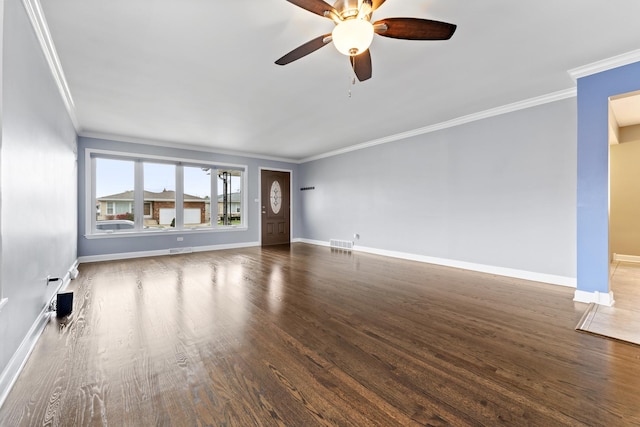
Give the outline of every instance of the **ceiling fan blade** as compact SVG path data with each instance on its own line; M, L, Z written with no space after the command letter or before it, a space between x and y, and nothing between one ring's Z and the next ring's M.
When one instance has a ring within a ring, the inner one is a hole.
M288 64L305 56L317 50L326 45L331 41L330 34L325 34L314 39L298 47L274 62L278 65L284 65Z
M374 27L377 34L386 37L411 40L449 40L456 30L456 25L443 22L416 18L387 18L374 23Z
M306 10L324 17L326 11L331 11L335 12L334 7L322 0L286 0L289 2L302 8Z
M357 77L360 82L370 79L372 76L372 67L371 56L368 48L367 50L360 54L355 56L351 56L350 60L353 70Z

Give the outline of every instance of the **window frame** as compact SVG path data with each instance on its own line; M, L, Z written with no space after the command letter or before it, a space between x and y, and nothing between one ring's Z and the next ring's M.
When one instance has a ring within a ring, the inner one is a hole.
M85 237L89 239L102 238L161 235L181 233L204 233L248 230L248 165L194 159L163 156L87 148L85 152ZM217 170L232 170L239 171L241 175L241 223L234 225L219 225L211 217L209 226L189 227L184 227L184 166L192 167L207 168L211 170L210 204L216 204L210 207L211 214L218 211ZM133 212L142 212L134 217L135 229L129 230L99 231L96 227L95 207L97 203L96 184L96 162L98 158L130 161L134 161L134 191ZM176 215L175 227L160 229L144 228L144 162L153 163L166 163L176 166L176 187L175 191L176 199L175 203Z

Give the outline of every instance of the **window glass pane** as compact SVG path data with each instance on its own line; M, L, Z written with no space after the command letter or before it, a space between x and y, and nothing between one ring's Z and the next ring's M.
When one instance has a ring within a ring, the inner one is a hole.
M101 231L134 229L134 214L133 209L134 191L134 161L118 160L96 158L96 230Z
M189 228L200 227L206 227L211 225L211 169L206 167L192 167L184 166L184 198L183 202L184 212L184 226Z
M148 209L150 213L149 217L145 216L144 223L145 228L152 229L175 227L175 165L152 163L144 163L144 205L149 204Z
M110 153L103 156L91 153L97 181L88 189L95 190L95 199L92 200L95 207L95 227L93 232L104 233L135 231L135 206L140 208L142 215L139 221L144 228L150 230L179 228L183 227L190 229L216 226L233 228L244 225L243 187L244 169L231 165L229 170L222 166L193 163L180 166L178 161L173 159L147 159L122 153ZM183 210L176 215L177 193L184 197L180 204ZM142 173L142 188L135 188L137 173ZM177 189L176 173L180 169L180 180L184 185ZM142 195L143 200L133 200L137 195ZM178 223L177 216L185 220Z
M242 225L242 219L241 214L242 210L242 196L241 192L242 186L242 172L237 170L218 170L217 190L218 198L218 225Z

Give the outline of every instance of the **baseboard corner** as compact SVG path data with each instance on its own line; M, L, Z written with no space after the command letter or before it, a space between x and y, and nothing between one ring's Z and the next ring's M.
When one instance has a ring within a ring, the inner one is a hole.
M627 255L614 253L613 256L613 261L618 262L625 262L640 263L640 256L631 255Z
M615 302L613 292L601 292L597 291L591 292L579 290L576 290L574 296L574 301L584 303L594 303L600 305L609 306L613 306Z

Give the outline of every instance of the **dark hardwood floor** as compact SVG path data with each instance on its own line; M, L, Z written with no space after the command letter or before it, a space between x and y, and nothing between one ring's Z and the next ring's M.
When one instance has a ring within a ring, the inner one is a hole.
M80 265L80 275L72 284L75 312L63 321L52 318L0 412L0 426L74 426L97 425L128 426L304 426L327 425L378 426L437 425L570 425L609 426L640 425L640 347L576 332L574 328L587 306L572 301L573 289L359 253L336 252L324 247L295 244L284 247L253 248Z

